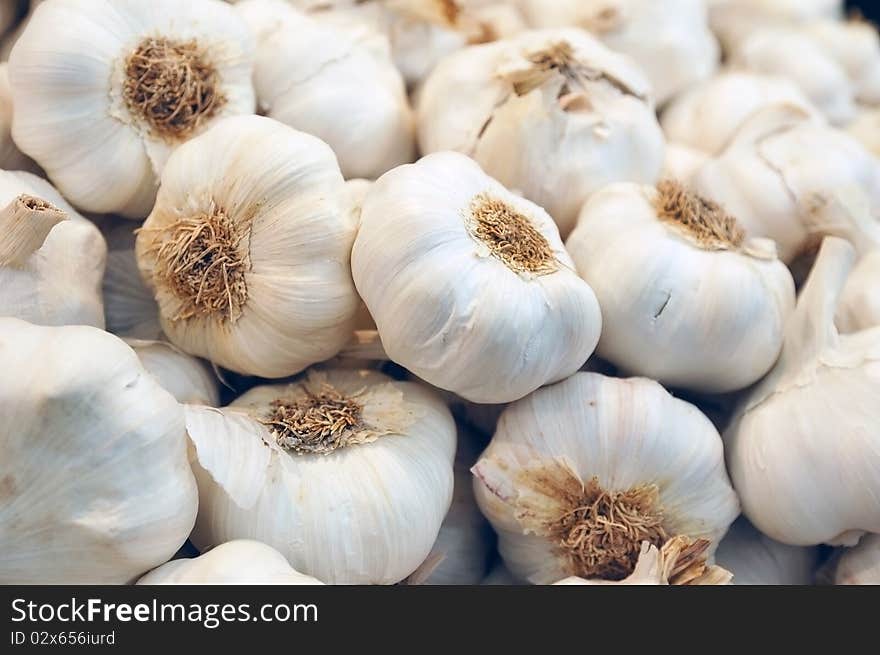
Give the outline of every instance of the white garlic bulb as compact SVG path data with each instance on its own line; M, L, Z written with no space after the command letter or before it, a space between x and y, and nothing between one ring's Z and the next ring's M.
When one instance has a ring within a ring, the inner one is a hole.
M595 292L602 310L603 328L596 353L630 374L645 376L667 385L718 393L744 388L761 378L775 362L781 350L784 322L795 306L794 282L786 266L776 258L774 244L765 240L748 240L736 219L721 208L691 192L680 183L666 179L653 188L623 182L595 192L585 204L576 227L566 244L579 273Z
M233 539L257 539L279 550L295 569L331 584L387 584L401 581L427 558L451 502L456 432L452 417L440 398L418 384L394 381L380 373L332 370L309 375L295 384L255 387L223 410L186 406L187 427L197 455L193 464L200 490L199 514L192 540L201 549Z
M691 180L698 193L716 202L739 220L750 236L771 238L776 242L780 259L789 263L802 251L811 235L808 198L831 197L838 188L855 187L865 193L873 211L880 207L880 167L874 157L846 133L819 123L799 108L789 105L773 105L756 112L740 128L724 151L716 158L706 163Z
M551 218L539 207L507 190L464 155L448 152L428 155L415 164L397 168L378 180L364 199L359 230L352 252L352 268L356 286L376 323L387 355L432 385L455 393L473 402L498 403L518 399L540 386L570 376L588 359L598 340L602 319L593 291L577 275Z
M167 391L172 394L178 402L211 406L219 406L219 391L217 377L206 363L181 351L171 344L163 341L154 341L135 339L125 339L126 344L134 350L144 368Z
M744 517L734 522L715 553L715 560L719 565L732 572L734 585L809 585L813 583L813 577L818 565L819 555L818 549L786 545L773 540L757 531Z
M847 132L859 141L869 151L876 157L880 157L880 108L861 108L855 119L846 127Z
M731 65L746 70L789 78L801 88L813 105L819 109L830 123L837 125L845 125L855 117L855 97L854 90L846 71L824 48L808 35L798 30L789 28L765 28L757 31L743 40L732 54Z
M537 391L505 409L492 441L474 467L476 500L498 534L500 552L512 574L538 584L552 583L569 576L620 581L632 573L645 540L660 548L675 536L709 540L705 555L710 558L718 541L739 512L739 504L725 472L721 439L709 420L693 406L672 397L657 383L643 378L617 379L591 373L578 373L563 382Z
M843 239L829 237L824 240L817 259L787 326L783 351L774 369L744 400L733 423L725 433L729 469L747 517L762 532L775 540L794 545L853 545L863 532L880 532L880 497L871 491L880 486L880 405L876 402L880 388L880 327L841 336L833 324L839 296L854 259L854 249Z
M270 377L285 377L336 354L349 339L358 300L351 277L349 256L355 230L344 195L344 182L331 149L321 141L263 116L229 117L177 149L167 161L155 207L137 236L136 250L139 268L159 303L162 327L170 340L185 351L240 373Z
M159 315L159 307L150 289L144 282L140 274L135 253L136 231L137 224L131 221L122 220L103 225L103 232L108 246L107 261L102 286L106 330L121 337L149 340L156 340L164 338Z
M705 0L598 0L519 0L531 26L544 28L574 26L588 30L613 50L630 56L641 66L651 83L657 104L661 105L678 93L697 82L710 76L718 65L720 48L708 25L708 15Z
M618 581L595 579L586 579L572 575L553 584L557 585L722 585L729 584L732 577L730 572L721 567L707 563L705 554L711 543L705 539L692 540L682 536L677 536L664 543L660 548L647 541L643 542L632 572L625 578Z
M775 104L790 104L815 117L820 115L796 84L787 78L743 71L727 70L696 86L677 97L662 111L661 124L666 137L671 142L685 145L710 154L719 154L744 122L757 110Z
M11 136L13 107L12 91L9 83L8 66L5 62L0 67L0 168L7 170L28 170L37 174L38 168L35 163L23 154L14 143Z
M335 151L344 177L375 178L395 166L412 161L415 155L414 119L408 103L403 81L392 61L387 40L381 35L365 27L347 29L324 24L296 11L281 0L248 0L236 6L258 40L254 76L258 103L268 116L324 140Z
M864 536L855 547L844 549L839 559L834 576L834 585L880 585L880 534L870 534Z
M220 545L195 558L173 560L153 570L138 580L137 585L320 585L324 583L312 577L296 572L278 551L260 542L249 540L234 540Z
M10 55L9 72L14 94L13 136L20 149L39 163L59 189L75 205L85 210L141 218L152 208L160 173L168 156L175 147L225 115L253 113L255 103L252 85L253 41L232 7L217 0L193 0L183 3L173 0L54 0L38 6Z
M48 182L28 172L0 171L0 315L13 316L40 325L88 325L104 328L104 319L101 294L101 281L104 271L107 248L98 228L77 213Z
M857 100L869 104L880 104L880 37L875 26L864 20L855 19L846 21L828 20L820 20L812 21L803 26L802 31L813 39L830 56L842 67L853 85L853 92Z
M590 193L613 181L654 182L662 169L664 139L655 116L648 81L630 59L609 50L585 31L572 28L527 32L513 38L463 49L444 59L427 79L417 101L419 143L424 153L453 149L473 157L488 174L548 210L565 237L573 226L581 206Z
M118 584L130 581L171 558L187 538L195 519L198 500L193 475L187 462L184 418L180 405L145 372L133 351L117 338L92 326L38 327L16 319L0 318L0 451L0 471L4 500L0 508L0 583L9 584Z
M690 180L708 159L709 155L703 151L678 143L666 143L665 156L662 177L675 179L687 185Z

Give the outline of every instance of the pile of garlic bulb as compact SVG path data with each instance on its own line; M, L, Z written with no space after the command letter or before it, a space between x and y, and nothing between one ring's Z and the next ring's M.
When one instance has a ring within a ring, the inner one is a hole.
M876 584L880 581L880 39L876 26L830 0L0 0L0 584L281 585L757 585Z

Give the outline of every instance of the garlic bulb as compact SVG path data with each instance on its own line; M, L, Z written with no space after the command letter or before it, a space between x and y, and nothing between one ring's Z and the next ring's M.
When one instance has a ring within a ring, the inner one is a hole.
M225 115L253 113L254 95L251 83L253 42L231 6L216 0L193 0L183 3L173 0L54 0L38 6L10 55L9 72L14 94L13 136L20 149L41 165L64 195L83 210L141 218L150 212L162 168L172 149Z
M803 31L824 49L843 69L851 81L856 99L867 104L880 104L880 37L875 26L864 20L854 19L849 21L821 20L812 21L803 27Z
M709 155L700 150L677 143L668 143L665 150L665 159L662 174L663 178L671 178L687 184L690 180L708 159Z
M855 119L846 127L847 132L863 144L862 145L876 157L880 157L880 108L863 108L859 112Z
M661 125L668 140L711 154L720 153L740 127L755 111L776 104L789 104L815 117L820 115L796 84L787 78L733 70L727 70L678 96L664 110L661 116Z
M159 316L159 308L151 290L146 285L141 277L135 253L136 230L137 224L131 221L121 220L104 226L103 233L108 245L107 262L102 285L104 310L107 330L117 336L148 340L155 340L164 338Z
M729 584L732 577L731 573L719 566L709 565L706 561L705 553L711 544L707 539L691 540L680 535L669 540L659 548L647 541L643 542L632 573L622 580L614 581L597 579L593 580L572 576L554 583L556 585L720 585Z
M221 544L198 557L171 561L153 570L138 580L137 585L320 585L324 583L312 577L296 572L278 551L260 542L248 540L236 540Z
M171 344L163 341L152 341L136 339L125 339L126 344L134 350L144 368L167 391L173 395L178 402L211 406L219 405L218 379L206 363L182 352Z
M270 377L285 377L336 354L349 338L358 301L351 277L349 255L355 231L344 196L344 182L331 149L321 141L263 116L231 117L179 147L167 161L156 205L137 236L136 253L142 275L154 292L160 308L162 327L170 340L185 351L240 373Z
M870 534L863 537L856 546L844 550L838 562L834 577L834 585L880 585L880 534Z
M384 37L366 28L346 29L318 22L294 10L282 0L247 0L236 7L256 36L257 46L254 80L259 104L270 117L322 139L335 151L344 177L376 178L390 168L412 161L415 154L414 122L402 79L391 59L388 43Z
M569 576L619 581L632 574L645 540L661 549L674 536L708 540L707 558L740 510L724 466L721 438L708 419L693 406L672 397L657 383L643 378L619 379L592 373L578 373L563 382L538 391L506 408L491 443L474 467L476 501L499 535L499 550L512 574L538 584L552 583Z
M708 25L708 13L704 0L577 0L519 0L531 26L545 28L552 27L575 26L588 30L613 50L630 56L641 66L651 83L657 104L661 105L684 89L710 76L718 65L720 48Z
M759 532L743 517L734 522L724 539L720 543L715 555L716 563L733 573L735 585L809 585L813 583L813 577L818 565L819 554L818 549L786 545L772 540Z
M17 147L12 139L11 133L13 109L12 92L9 82L8 71L8 65L4 62L0 67L0 168L8 170L28 170L37 174L38 168L35 163L24 155Z
M92 327L38 327L16 319L0 318L0 435L0 479L5 501L0 505L0 582L6 584L116 584L128 582L169 559L186 540L196 516L196 488L186 455L184 416L178 403L147 374L130 348L113 336Z
M745 399L734 422L725 433L729 469L747 517L762 532L775 540L794 545L853 545L863 532L880 532L880 497L871 491L880 485L880 405L876 401L880 388L880 327L848 335L839 335L833 323L838 299L853 262L853 249L846 241L830 236L824 240L813 269L799 297L797 307L788 324L782 354L775 368Z
M377 181L364 200L359 231L352 252L352 268L357 289L376 322L385 349L391 359L436 387L451 391L473 402L498 403L518 399L544 384L560 380L575 372L594 350L601 327L600 308L590 287L578 278L551 218L538 206L514 194L484 173L472 160L458 153L435 153L414 164L392 170Z
M433 393L418 384L394 381L380 373L332 370L320 373L312 372L295 384L254 387L224 410L186 406L187 427L196 452L195 470L200 492L199 517L191 540L201 549L233 539L254 538L279 550L295 569L331 584L386 584L398 582L414 571L428 556L452 498L456 427L447 408Z
M630 60L609 50L586 32L573 28L529 32L498 42L466 48L444 59L427 79L417 102L419 142L424 153L451 149L471 156L493 177L546 209L557 223L564 237L572 228L581 205L590 193L613 181L655 182L663 164L663 136L655 117L648 81Z
M39 325L89 325L104 328L104 320L100 287L106 259L106 245L98 229L74 210L48 182L30 173L0 171L0 315L16 317Z
M667 385L719 393L744 388L761 378L773 365L781 349L784 322L794 308L794 282L786 266L776 258L774 243L763 240L747 240L735 217L671 180L664 180L655 188L626 183L613 184L593 194L584 206L577 225L566 244L580 275L597 294L604 324L596 353L630 374L646 376Z
M697 192L721 205L739 220L750 236L771 238L776 241L780 259L789 263L801 252L811 235L808 198L830 196L839 188L856 187L866 194L873 211L880 207L880 169L875 158L848 134L818 123L801 110L790 105L775 105L756 112L744 123L723 152L700 169L691 182Z
M833 125L845 125L855 117L855 97L853 87L844 68L820 45L807 35L797 30L785 28L759 30L743 40L732 54L731 65L746 70L789 78L799 86L810 100Z

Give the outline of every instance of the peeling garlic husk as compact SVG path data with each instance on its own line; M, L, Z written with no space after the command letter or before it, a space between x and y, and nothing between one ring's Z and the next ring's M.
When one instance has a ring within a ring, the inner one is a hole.
M708 25L708 15L704 0L576 0L520 0L526 18L533 27L544 28L570 26L582 28L592 33L611 49L632 57L644 71L651 83L657 104L662 106L666 101L690 86L710 76L718 66L720 47Z
M680 144L713 155L720 153L745 121L758 110L776 104L788 104L801 109L808 114L817 118L821 115L794 82L782 77L735 70L727 70L677 96L661 113L661 124L665 135L671 143L667 145L667 150L673 149L673 144Z
M203 554L191 559L179 559L166 563L137 580L137 585L323 585L320 581L310 576L297 572L278 551L260 542L242 539L223 543Z
M168 392L180 403L185 403L212 406L219 406L219 390L217 377L206 363L181 351L171 344L163 341L154 341L135 339L124 339L125 343L135 351L142 365L157 381Z
M557 585L725 585L730 583L733 574L719 566L706 563L705 552L711 543L704 539L693 540L679 536L669 540L660 548L646 541L642 545L639 555L632 573L622 580L618 581L584 579L576 576L568 577L553 584Z
M739 585L809 585L813 583L814 574L819 564L819 550L814 548L791 546L777 542L760 533L744 518L740 518L732 524L729 531L719 545L715 555L716 563L733 573L733 583Z
M246 0L235 7L255 35L257 46L254 79L258 103L268 116L324 140L335 152L345 178L375 178L393 167L412 161L415 155L414 118L408 102L403 80L392 62L387 39L364 26L344 28L321 23L295 10L282 0Z
M97 227L77 213L48 182L31 173L20 171L0 171L0 315L16 317L39 325L89 325L104 329L104 316L100 289L108 249Z
M222 410L186 405L187 426L195 451L193 466L200 489L199 516L191 539L200 550L233 539L256 539L277 549L295 569L331 584L388 584L402 581L422 564L430 552L452 499L456 432L453 419L441 399L421 385L395 381L377 372L331 370L309 373L297 384L255 387ZM341 418L321 434L318 423Z
M594 193L584 206L577 225L566 244L580 275L596 293L603 316L603 328L596 354L632 375L646 376L667 385L717 393L741 389L757 381L772 367L781 350L784 322L795 306L794 282L786 266L777 259L772 241L747 239L735 218L677 183L667 179L654 188L621 182Z
M768 376L745 397L732 424L725 433L729 471L743 504L744 513L759 530L775 540L794 545L853 545L864 532L880 532L880 499L870 492L880 484L880 431L880 406L876 401L880 388L880 327L849 334L839 334L833 323L839 297L855 257L852 247L842 239L827 236L786 328L785 344L779 360Z
M194 0L183 3L172 0L55 0L38 6L10 55L9 73L14 95L13 137L21 150L35 160L72 203L83 210L141 218L148 214L155 198L158 180L168 156L176 146L204 130L222 116L253 113L255 105L252 83L253 41L232 7L217 0ZM184 69L198 80L192 88L170 82L158 91L141 80L170 79ZM191 111L170 111L169 96ZM163 95L160 103L150 93Z
M123 584L170 559L187 538L195 519L198 500L193 475L187 462L184 417L180 406L142 367L133 351L117 338L92 326L38 327L16 319L0 318L0 448L3 452L0 469L5 498L0 510L0 581L6 584Z
M721 439L709 420L693 406L672 397L657 383L643 378L615 379L592 373L578 373L561 383L542 389L509 406L502 415L492 441L472 470L478 505L498 533L500 553L513 575L543 585L571 576L620 580L632 573L645 540L659 547L675 536L709 540L704 556L710 558L717 542L739 513L739 504L725 472ZM610 533L603 533L599 526L606 526Z
M507 190L464 155L449 152L428 155L417 163L393 170L377 181L364 200L359 231L352 252L352 268L356 286L376 324L388 357L431 384L478 403L501 403L520 398L540 386L572 375L595 349L601 327L600 308L591 289L576 274L552 220L541 208ZM402 239L400 225L407 225Z
M629 58L611 51L582 29L569 28L527 32L513 38L464 49L442 60L426 81L417 101L418 141L424 153L455 149L474 158L490 176L548 210L565 237L573 226L581 206L590 193L614 181L655 182L663 166L664 139L656 119L648 80Z
M854 139L843 132L819 123L799 108L789 105L773 105L756 112L742 125L727 147L718 157L707 162L692 179L693 187L699 194L716 202L741 222L749 236L772 238L776 243L780 259L789 264L801 253L815 233L810 225L808 198L831 197L838 188L855 187L866 195L872 212L880 209L880 168L876 159Z
M833 579L834 585L880 585L880 535L876 534L864 535L857 545L843 550L837 564Z
M351 277L349 257L355 230L344 194L344 183L334 155L326 143L267 117L230 117L177 149L166 165L156 205L137 235L136 252L140 271L159 303L163 331L177 347L236 372L271 378L286 377L337 354L350 338L358 299ZM214 240L196 236L212 232ZM182 268L178 261L188 262L189 268Z

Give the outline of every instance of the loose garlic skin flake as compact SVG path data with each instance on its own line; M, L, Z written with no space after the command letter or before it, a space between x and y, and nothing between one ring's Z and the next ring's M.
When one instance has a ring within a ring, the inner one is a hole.
M77 213L49 183L33 174L21 171L0 171L0 315L15 317L38 325L89 325L103 329L105 325L101 293L101 283L107 255L107 246L97 227Z
M236 540L222 544L195 558L174 560L160 566L138 580L137 585L320 585L324 583L312 577L296 572L278 551L260 542L248 540Z
M631 374L648 377L667 385L717 393L741 389L758 380L771 368L781 349L784 322L795 306L794 282L786 266L776 258L772 241L748 241L734 218L683 187L680 183L666 180L655 188L626 183L611 185L593 194L584 206L577 226L566 244L580 275L596 293L605 323L596 353Z
M14 96L13 138L22 151L36 160L62 192L75 206L92 212L117 213L132 218L144 218L152 206L162 168L172 149L222 116L253 113L256 102L251 82L254 42L232 7L217 0L150 0L54 0L38 6L10 55L9 70Z
M256 539L279 550L295 569L331 584L391 584L403 580L423 563L431 550L452 498L456 429L451 415L439 396L417 383L396 382L380 373L332 370L309 374L297 384L256 387L222 410L187 406L187 427L197 455L193 464L200 491L199 517L191 540L200 550L232 539Z
M134 352L118 339L93 327L39 327L14 319L0 319L0 449L3 453L0 468L4 500L0 507L0 582L7 584L124 584L170 559L186 540L195 519L198 500L194 477L187 461L184 415L178 403L142 368Z
M350 338L358 300L351 277L349 258L355 229L345 197L345 184L331 149L318 139L262 116L230 117L177 149L168 161L155 207L137 236L136 253L142 275L155 294L160 308L162 326L169 339L183 350L240 373L272 378L288 376L335 355Z
M873 491L880 487L880 372L880 327L841 336L833 324L839 296L855 257L851 246L840 238L825 238L815 265L799 297L797 307L787 325L782 355L773 370L743 401L731 426L725 432L728 466L746 516L762 532L775 540L794 545L853 545L864 532L880 532L880 498Z
M876 534L864 535L857 545L843 551L837 564L833 580L835 585L880 585L880 535Z
M258 40L254 79L258 102L268 116L324 140L337 155L343 175L348 179L361 177L374 179L395 166L411 162L415 156L414 118L408 102L403 80L392 62L387 39L365 27L344 28L324 24L296 11L281 0L247 0L236 7Z
M704 552L708 558L740 508L725 471L721 439L709 420L693 406L672 397L657 383L643 378L615 379L592 373L578 373L562 382L538 391L510 405L502 415L492 441L473 469L477 502L499 535L499 550L513 576L544 585L571 576L621 581L633 572L644 540L660 548L677 536L710 541Z
M368 193L361 211L361 225L352 253L352 268L357 289L375 321L387 356L433 385L478 403L499 403L515 400L543 385L565 378L578 370L595 348L601 327L600 309L592 290L577 275L551 218L538 206L514 194L484 173L472 160L458 153L437 153L383 175Z
M655 182L663 166L664 139L656 119L648 81L633 61L608 49L583 30L571 28L527 32L509 39L464 49L444 59L427 79L416 104L419 141L423 153L452 150L472 156L490 176L548 210L565 237L573 226L581 206L590 193L613 181Z

